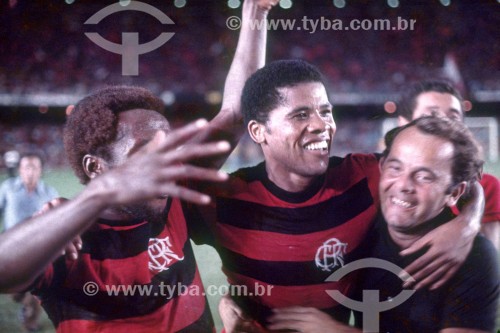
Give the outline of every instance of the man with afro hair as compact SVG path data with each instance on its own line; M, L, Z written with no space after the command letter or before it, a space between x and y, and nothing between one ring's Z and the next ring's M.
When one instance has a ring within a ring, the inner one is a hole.
M208 204L211 197L183 186L186 180L207 181L224 181L228 176L213 169L220 166L223 159L211 160L197 167L192 161L221 154L226 158L241 134L240 97L245 79L264 64L266 29L252 29L251 22L265 19L275 0L246 0L243 6L242 26L235 56L226 81L221 111L209 124L202 120L173 131L162 113L162 102L145 89L134 87L109 87L85 98L77 104L69 115L64 134L64 143L71 165L86 188L75 198L24 222L0 236L0 291L5 292L30 290L40 297L42 304L58 332L142 332L213 332L213 323L189 239L181 200L197 204ZM82 235L81 251L71 260L59 254L77 235ZM210 143L214 138L227 140Z

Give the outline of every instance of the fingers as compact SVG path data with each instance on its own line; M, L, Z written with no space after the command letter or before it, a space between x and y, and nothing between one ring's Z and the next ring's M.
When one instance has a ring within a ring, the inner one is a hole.
M52 200L44 204L40 210L33 214L33 216L38 216L45 213L67 201L68 199L60 197L58 198L52 199Z
M414 289L417 290L429 287L430 285L434 285L436 283L440 284L440 282L442 282L441 278L442 278L450 267L448 266L450 265L440 265L437 269L433 270L427 277L423 279L415 285Z
M227 173L220 171L187 165L178 165L176 166L168 167L160 171L158 179L159 185L164 182L168 185L172 182L180 180L194 180L205 181L220 182L224 181L228 179Z
M277 4L279 3L279 0L260 0L258 1L257 2L258 6L263 9L268 10L269 10Z
M80 236L77 236L66 246L62 253L62 254L66 256L67 259L74 260L78 259L78 251L82 249L82 241Z
M189 161L193 159L201 158L211 156L222 154L228 152L231 148L230 144L225 141L214 142L216 143L193 144L189 144L181 147L173 151L165 152L165 158L164 163L169 164Z
M437 278L437 282L431 285L430 290L434 290L439 288L443 286L458 270L460 268L457 266L453 266L450 268L444 269L444 275L438 279Z
M440 265L441 263L436 261L439 256L429 251L417 259L415 261L405 268L405 270L417 283L423 279L431 273L436 267L435 265ZM415 283L408 279L403 285L405 288L409 287Z
M171 184L164 187L160 187L161 193L169 196L178 198L182 200L196 204L203 205L209 204L211 200L210 196L175 184Z
M78 258L78 250L76 246L72 243L69 243L65 248L63 251L63 255L65 255L67 259L73 260L77 260Z
M204 119L200 119L190 123L178 129L173 130L167 134L162 131L156 134L154 138L147 146L151 144L154 146L159 144L164 151L176 148L183 145L202 129L207 126L207 121Z

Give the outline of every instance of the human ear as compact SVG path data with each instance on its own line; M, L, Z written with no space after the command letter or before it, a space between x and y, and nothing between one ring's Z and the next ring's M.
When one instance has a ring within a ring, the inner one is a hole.
M82 164L82 166L85 173L91 180L100 174L105 170L105 162L103 159L93 155L87 154L83 157Z
M447 200L446 201L446 205L450 207L455 206L459 199L464 193L467 187L467 182L464 181L454 186L451 191Z
M409 121L405 118L401 116L398 116L398 127L400 127L408 124L411 121Z
M265 134L264 136L265 129L265 125L255 120L251 120L253 121L250 121L247 127L249 134L253 141L259 144L261 144L265 142Z
M380 173L382 173L383 168L383 164L384 164L386 158L385 157L381 157L379 160L379 163L378 164Z

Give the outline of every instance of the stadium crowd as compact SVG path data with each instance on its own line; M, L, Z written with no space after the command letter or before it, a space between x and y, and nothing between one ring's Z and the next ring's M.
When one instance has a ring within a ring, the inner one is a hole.
M168 15L176 24L165 26L143 13L131 13L102 20L98 25L84 25L85 21L104 6L104 2L90 2L73 4L18 1L15 6L2 11L0 27L3 43L0 53L0 93L63 92L85 94L108 83L136 84L150 89L158 95L167 90L177 94L203 94L208 91L221 89L238 32L226 28L227 17L238 14L238 9L230 9L223 3L207 6L205 1L188 1L184 8L175 8L172 3L161 2L156 6ZM296 2L290 10L280 9L271 14L271 19L294 18L298 26L302 18L332 20L341 19L345 24L354 19L389 19L393 25L399 18L416 20L414 30L321 31L319 24L315 32L280 27L270 36L269 53L271 59L301 58L317 65L329 79L332 92L392 93L410 80L450 75L444 60L448 55L458 67L463 80L471 91L500 89L498 70L500 66L500 53L494 16L496 3L487 1L460 3L442 7L438 2L430 4L406 3L392 9L384 2L349 3L342 9L335 8L330 1L316 0L304 4ZM141 43L153 40L162 32L175 32L174 37L156 51L140 56L140 76L121 76L121 56L105 51L85 37L84 32L97 32L110 41L121 43L121 31L138 31Z

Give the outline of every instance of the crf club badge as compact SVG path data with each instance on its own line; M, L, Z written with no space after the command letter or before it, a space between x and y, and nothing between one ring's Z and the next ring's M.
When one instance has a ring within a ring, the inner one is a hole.
M148 252L150 260L149 261L149 269L158 273L169 269L170 265L178 261L181 261L185 258L174 252L169 236L164 237L166 238L153 238L149 240Z
M328 271L329 273L333 269L338 266L342 267L344 264L344 258L343 256L346 252L347 247L347 243L343 243L339 240L335 238L331 238L325 242L318 249L316 253L315 262L317 267L324 271Z

